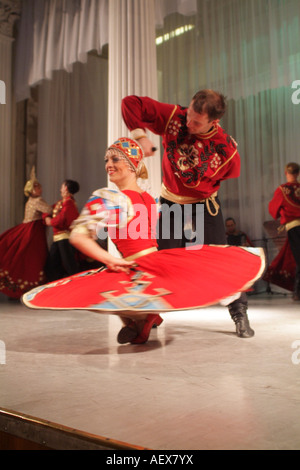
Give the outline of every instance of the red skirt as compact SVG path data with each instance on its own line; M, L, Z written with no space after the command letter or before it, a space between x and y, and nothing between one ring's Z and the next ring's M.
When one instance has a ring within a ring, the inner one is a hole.
M164 312L204 307L217 303L230 296L242 291L247 291L255 281L262 276L265 266L265 259L263 250L258 248L247 248L228 246L204 246L198 250L188 250L183 248L158 251L139 258L129 274L113 272L105 268L83 272L36 288L24 295L23 301L27 307L39 309L63 309L90 310L102 313L121 314L131 316L153 312Z
M26 292L36 286L46 282L46 278L44 274L44 268L48 253L45 226L42 220L38 220L32 222L20 224L6 231L0 235L0 292L12 298L19 298Z
M287 290L292 291L294 290L294 286L296 273L296 263L290 247L289 239L287 238L284 244L281 249L277 255L273 260L269 266L263 278L266 282L272 283Z

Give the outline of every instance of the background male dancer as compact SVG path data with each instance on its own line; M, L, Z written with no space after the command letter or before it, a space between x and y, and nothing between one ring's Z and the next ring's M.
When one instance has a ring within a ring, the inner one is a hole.
M285 167L286 182L278 187L275 191L272 199L269 204L269 211L271 216L275 219L280 218L281 225L285 227L287 234L290 247L296 263L296 270L294 286L293 299L296 300L300 300L300 185L298 178L300 171L300 166L296 163L290 161Z

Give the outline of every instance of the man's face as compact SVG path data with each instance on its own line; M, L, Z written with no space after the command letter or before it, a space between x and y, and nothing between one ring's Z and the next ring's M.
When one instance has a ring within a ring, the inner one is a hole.
M226 221L225 226L226 224L226 229L227 233L231 233L231 234L235 232L236 226L235 222L232 220L228 220L230 221Z
M192 101L189 106L187 112L187 127L190 134L203 134L208 132L212 128L214 124L218 124L219 120L210 120L207 114L208 113L202 113L200 114L195 112L193 108L193 101Z
M68 196L69 192L68 193L68 189L65 183L62 183L60 190L61 195L63 198Z

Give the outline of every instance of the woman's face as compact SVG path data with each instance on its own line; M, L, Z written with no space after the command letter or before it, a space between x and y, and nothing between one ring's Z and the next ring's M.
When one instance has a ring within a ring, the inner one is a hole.
M42 185L41 187L40 183L36 182L33 185L33 189L31 195L33 197L37 197L41 196L42 192Z
M105 157L105 168L111 182L112 182L118 186L124 184L128 178L132 177L134 173L130 169L126 161L120 156L117 153L112 155Z

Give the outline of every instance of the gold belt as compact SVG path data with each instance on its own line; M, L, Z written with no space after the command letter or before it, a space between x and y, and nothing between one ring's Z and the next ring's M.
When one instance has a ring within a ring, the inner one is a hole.
M288 231L293 228L297 226L300 226L300 218L299 218L297 219L296 219L292 221L285 224L285 228L287 232Z
M144 256L153 252L157 251L157 248L155 247L150 247L152 248L145 249L132 255L125 258L123 258L127 261L131 261L143 256Z
M215 216L218 214L219 210L219 205L215 199L217 197L218 193L217 191L207 198L203 199L185 196L180 196L169 191L167 187L163 184L162 183L161 196L170 201L175 203L182 204L205 203L208 211L210 215ZM209 201L213 204L215 211L214 213L211 211Z
M67 232L61 232L53 235L53 241L55 242L60 241L65 239L69 239L70 235L70 232L66 231Z

